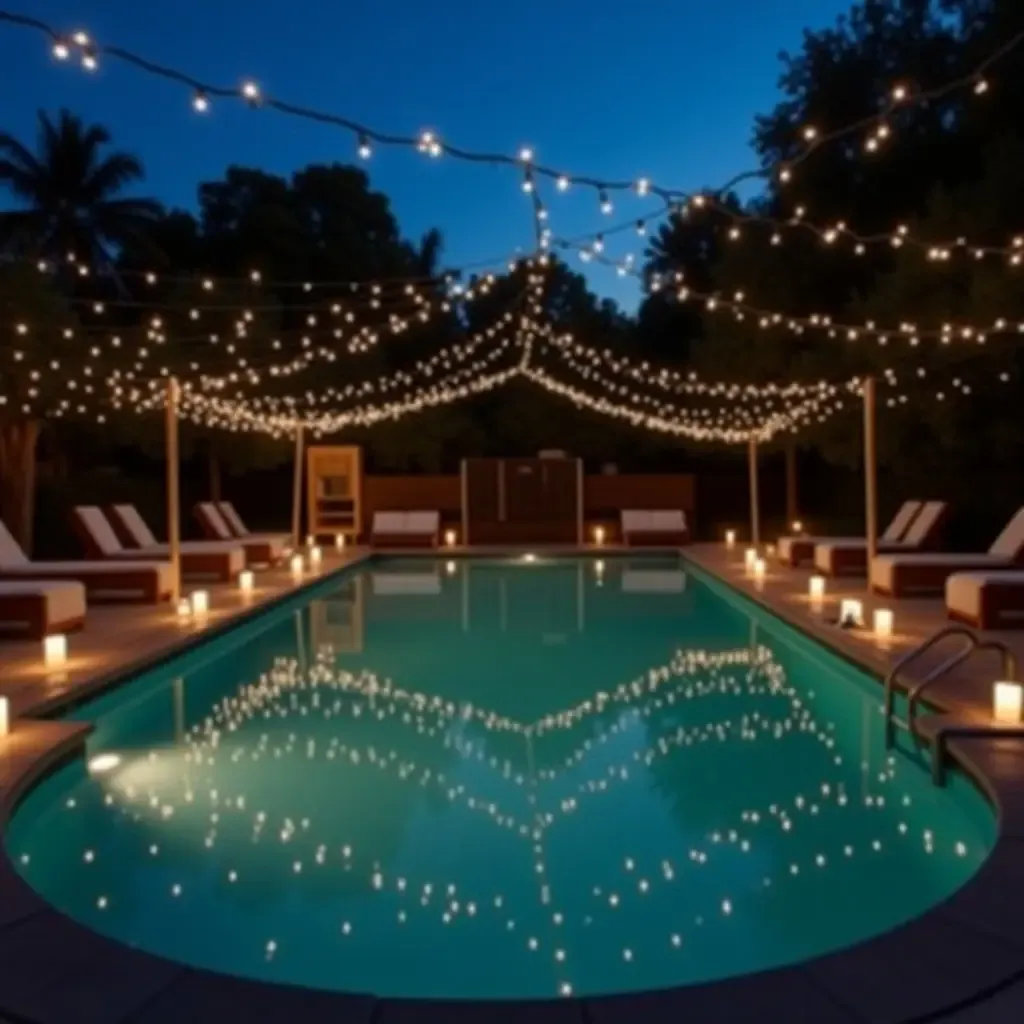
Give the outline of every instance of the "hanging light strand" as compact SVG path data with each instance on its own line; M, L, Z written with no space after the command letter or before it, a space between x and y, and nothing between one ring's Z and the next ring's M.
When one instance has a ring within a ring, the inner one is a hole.
M585 186L596 193L602 213L612 213L611 192L630 192L642 198L651 195L667 200L690 199L692 191L663 187L642 176L628 180L611 180L588 175L572 174L537 162L533 147L524 147L514 154L472 150L451 144L430 128L414 136L386 133L343 116L273 98L251 78L229 88L205 83L187 73L150 60L121 47L101 45L80 31L66 37L41 19L0 10L0 21L47 35L55 58L64 62L77 55L85 71L95 70L101 57L119 61L151 75L178 83L190 91L193 109L201 115L210 112L214 100L241 100L252 108L273 110L290 116L343 129L352 135L359 159L369 159L374 145L413 149L433 159L444 156L465 162L518 167L524 189L541 177L554 181L560 193L574 186ZM880 104L880 111L824 133L805 127L800 150L787 160L739 173L715 191L721 196L749 179L773 179L783 184L792 181L795 169L821 147L871 129L876 133L892 112L940 100L960 91L980 97L989 91L991 69L1024 42L1024 32L1019 32L1002 44L969 73L929 90L897 81Z

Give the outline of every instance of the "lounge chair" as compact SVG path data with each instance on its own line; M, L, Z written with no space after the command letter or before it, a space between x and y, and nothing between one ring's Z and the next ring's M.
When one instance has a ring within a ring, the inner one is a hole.
M215 503L225 522L236 538L241 539L263 540L269 542L276 542L283 545L286 553L291 551L294 541L292 535L288 533L258 532L254 533L250 531L231 502L226 500Z
M133 549L126 549L101 509L96 506L75 506L72 521L90 557L110 560L117 563L132 559L168 558L169 546L157 544ZM187 543L181 545L181 571L183 576L207 577L224 582L232 581L245 566L245 553L241 547L233 544L225 545L203 542L198 545Z
M870 588L878 593L898 597L918 593L941 592L949 576L955 574L1018 569L1024 559L1024 507L1021 507L986 553L951 554L947 553L879 555L872 562L870 576Z
M195 508L195 515L207 537L214 541L240 544L244 548L248 565L274 565L282 561L287 552L287 546L281 537L235 537L216 504L212 502L199 502Z
M74 581L26 581L0 582L0 629L26 634L31 639L39 639L50 634L70 632L83 626L86 609L86 590L81 583Z
M624 543L629 546L650 546L677 547L688 543L689 535L685 514L682 510L621 510L621 533Z
M157 603L168 598L172 588L172 571L169 562L138 559L115 563L104 561L33 562L29 560L4 524L0 521L0 580L13 582L48 581L75 581L85 586L89 600L124 600Z
M440 526L440 513L436 511L379 511L374 513L371 526L371 545L377 547L437 547L439 542Z
M848 542L866 544L864 538L850 537L835 537L800 535L792 535L779 538L777 545L777 554L780 561L791 567L814 561L816 546L828 543L843 543ZM902 539L916 516L923 506L923 502L911 500L904 502L880 538L881 543L894 543Z
M946 502L926 502L900 540L890 541L884 535L879 540L876 554L896 554L922 552L934 548L948 510ZM817 570L826 575L835 576L867 573L867 545L864 539L837 539L816 545L814 552L814 563Z
M951 619L983 630L1024 628L1024 570L1003 570L992 572L955 572L946 579L945 597L947 612Z

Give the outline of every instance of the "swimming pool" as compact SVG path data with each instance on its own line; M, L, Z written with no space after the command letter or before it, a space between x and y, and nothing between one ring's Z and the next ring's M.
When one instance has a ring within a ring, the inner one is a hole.
M677 558L408 560L373 561L73 712L96 725L85 758L59 769L26 797L6 832L8 853L28 882L61 911L105 935L178 961L232 974L313 987L400 996L508 999L637 991L718 979L795 962L852 944L915 917L960 887L980 866L995 840L994 814L969 783L955 775L946 790L932 788L924 763L883 749L878 684Z

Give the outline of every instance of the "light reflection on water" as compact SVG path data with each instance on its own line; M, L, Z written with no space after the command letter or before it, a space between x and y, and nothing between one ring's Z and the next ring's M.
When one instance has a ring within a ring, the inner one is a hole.
M677 561L605 559L598 560L383 562L328 585L312 601L268 616L257 626L161 669L77 713L97 723L87 760L62 769L28 797L10 827L7 847L28 880L59 908L99 931L181 961L228 972L312 986L400 995L513 998L647 989L720 978L804 959L892 928L947 896L975 871L992 845L994 816L964 779L937 791L916 758L882 749L879 687L766 616L704 584Z

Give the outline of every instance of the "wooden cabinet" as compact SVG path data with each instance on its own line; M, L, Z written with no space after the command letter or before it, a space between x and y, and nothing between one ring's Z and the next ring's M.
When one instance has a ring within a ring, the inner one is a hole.
M307 533L316 537L344 535L347 541L354 542L359 538L362 518L362 450L357 446L315 446L307 449Z

